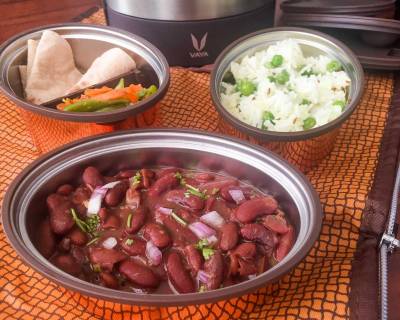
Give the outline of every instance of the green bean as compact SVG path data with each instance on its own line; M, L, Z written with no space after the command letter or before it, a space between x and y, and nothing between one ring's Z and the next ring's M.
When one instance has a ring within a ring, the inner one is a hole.
M124 78L121 78L115 88L116 89L123 89L125 87L125 83Z
M139 93L138 95L138 99L141 100L148 97L157 92L157 87L158 86L152 85L147 88L143 88Z
M310 105L312 102L311 101L307 99L303 99L300 104L301 105Z
M252 94L257 88L255 84L249 80L245 80L239 80L236 85L236 90L240 92L243 96L248 96Z
M122 105L126 106L131 102L128 100L124 99L120 99L107 101L103 101L91 99L84 99L86 100L81 100L73 104L69 105L64 108L64 111L77 112L91 112L110 107L118 105Z

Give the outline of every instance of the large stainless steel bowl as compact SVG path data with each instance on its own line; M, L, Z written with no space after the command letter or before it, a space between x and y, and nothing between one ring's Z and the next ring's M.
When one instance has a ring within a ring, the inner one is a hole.
M293 168L284 160L270 152L243 142L221 136L185 130L161 130L120 132L89 138L65 146L36 160L19 175L10 186L4 199L2 217L4 230L11 244L20 256L27 264L53 281L73 290L95 297L130 304L166 306L207 303L245 294L279 279L283 275L287 273L303 259L313 245L319 235L322 218L322 211L317 194L304 176ZM57 188L61 184L68 182L75 182L87 165L94 165L106 173L111 173L126 167L169 165L187 168L199 168L228 174L248 182L263 190L267 190L274 194L295 227L297 239L293 247L284 260L256 278L228 287L209 292L175 295L151 294L147 295L118 291L98 286L81 280L61 271L40 255L35 245L34 236L38 224L43 218L46 212L46 196Z
M275 151L304 171L306 171L316 165L330 153L334 145L338 130L355 110L362 96L364 89L364 75L362 67L354 53L340 41L323 33L308 29L289 27L283 27L261 30L243 37L234 42L225 49L217 59L212 73L210 86L212 99L220 116L220 129L225 133L246 139ZM324 125L309 130L296 132L277 132L263 130L249 125L232 115L222 104L220 99L221 83L229 71L231 62L240 61L243 57L264 49L277 42L289 38L297 40L301 47L305 56L325 55L339 61L351 79L351 84L348 94L348 102L343 113L336 119Z

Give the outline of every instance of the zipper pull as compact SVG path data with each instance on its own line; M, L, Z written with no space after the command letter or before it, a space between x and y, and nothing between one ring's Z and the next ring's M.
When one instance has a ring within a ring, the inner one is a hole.
M393 235L390 235L386 233L385 232L382 236L380 243L380 246L381 248L384 243L388 246L388 251L391 253L396 249L400 248L400 240L396 239Z

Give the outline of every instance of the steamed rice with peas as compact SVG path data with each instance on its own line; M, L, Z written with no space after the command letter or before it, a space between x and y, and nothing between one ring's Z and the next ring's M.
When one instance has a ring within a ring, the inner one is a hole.
M347 103L347 94L351 81L339 62L324 55L305 57L298 42L293 39L287 39L270 46L266 49L244 57L240 61L232 62L229 69L233 76L232 81L221 83L221 104L233 115L244 122L255 127L271 131L289 132L306 130L323 125L340 116Z

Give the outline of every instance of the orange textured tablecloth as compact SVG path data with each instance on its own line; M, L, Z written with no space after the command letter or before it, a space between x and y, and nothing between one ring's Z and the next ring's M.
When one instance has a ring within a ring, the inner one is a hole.
M249 295L214 304L186 307L153 308L124 305L95 299L72 292L50 281L25 265L8 243L4 233L0 229L0 319L232 319L349 319L350 272L358 238L362 215L375 173L383 133L393 91L393 78L391 74L367 74L365 94L357 110L346 123L341 131L334 149L330 156L307 175L319 193L325 214L320 238L306 258L293 271L278 282ZM171 88L163 100L157 119L157 126L195 128L218 132L218 119L209 95L209 75L205 73L196 73L180 68L171 68ZM16 106L0 95L0 200L9 183L26 165L39 156ZM87 23L104 23L103 11L99 11L83 21Z

